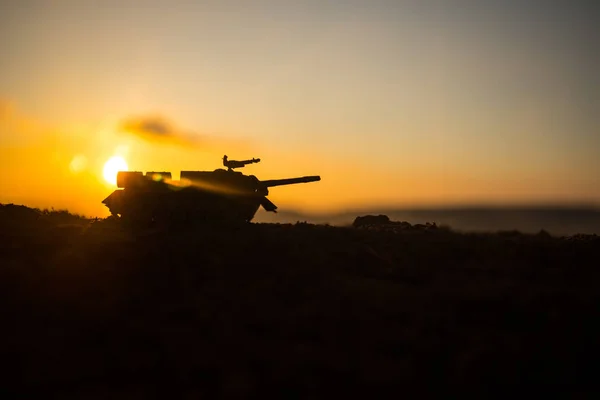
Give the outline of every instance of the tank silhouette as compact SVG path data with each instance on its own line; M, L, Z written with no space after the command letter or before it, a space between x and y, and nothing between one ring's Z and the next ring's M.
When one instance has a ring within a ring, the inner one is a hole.
M119 216L122 220L137 224L158 222L209 223L237 223L250 222L261 205L266 211L276 212L277 208L267 197L270 187L320 181L320 176L309 176L261 181L253 175L246 175L233 170L254 163L258 163L261 159L242 160L244 161L230 160L225 154L222 164L228 169L217 169L213 171L181 171L180 180L174 181L170 172L158 172L120 171L117 175L117 189L102 201L114 216Z

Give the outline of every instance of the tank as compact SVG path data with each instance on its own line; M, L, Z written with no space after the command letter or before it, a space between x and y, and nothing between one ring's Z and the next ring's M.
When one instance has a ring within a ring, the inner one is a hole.
M102 201L113 215L135 224L162 223L246 223L251 221L260 207L270 212L277 212L277 206L267 198L270 187L320 181L320 176L308 176L260 181L255 175L246 175L234 170L261 161L255 158L241 161L230 160L225 154L222 165L228 169L219 168L213 171L181 171L179 181L173 180L170 172L158 172L120 171L117 175L117 189Z

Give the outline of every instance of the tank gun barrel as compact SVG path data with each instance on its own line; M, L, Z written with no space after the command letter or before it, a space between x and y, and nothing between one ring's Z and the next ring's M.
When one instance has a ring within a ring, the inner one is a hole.
M302 183L307 183L311 182L320 181L320 176L305 176L303 177L292 178L282 179L278 179L261 181L261 185L265 187L273 187L278 186L295 184Z

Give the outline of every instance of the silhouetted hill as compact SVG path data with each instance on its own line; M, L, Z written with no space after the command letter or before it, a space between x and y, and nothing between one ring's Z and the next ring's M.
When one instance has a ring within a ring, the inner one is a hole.
M423 228L400 222L384 226L364 222L360 228L304 224L251 224L237 228L153 229L133 232L112 218L96 221L67 216L68 225L25 207L1 206L0 211L0 311L3 323L0 350L5 367L0 391L13 397L104 398L188 397L193 398L244 397L325 398L355 396L384 397L474 394L481 396L519 393L552 394L597 393L595 365L600 354L598 323L600 263L600 237L593 235L552 236L542 232L531 236L513 230L497 233L461 233L427 225Z
M63 210L45 209L41 210L36 208L30 208L23 205L7 204L0 203L0 223L8 224L13 222L18 223L43 223L47 222L57 225L63 224L86 223L90 221L90 218L77 214L71 213L67 210Z

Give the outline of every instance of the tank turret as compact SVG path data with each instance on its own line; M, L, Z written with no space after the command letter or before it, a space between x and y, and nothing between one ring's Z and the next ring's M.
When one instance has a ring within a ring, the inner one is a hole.
M158 172L120 171L117 176L117 189L102 201L109 209L112 214L131 222L143 224L161 222L194 222L207 223L250 222L261 205L267 211L276 213L277 207L266 197L269 193L267 188L279 186L320 181L320 176L308 176L260 181L255 175L245 175L233 169L261 161L255 158L241 161L230 160L224 155L222 164L228 169L217 169L213 171L181 171L179 181L173 180L170 172Z

